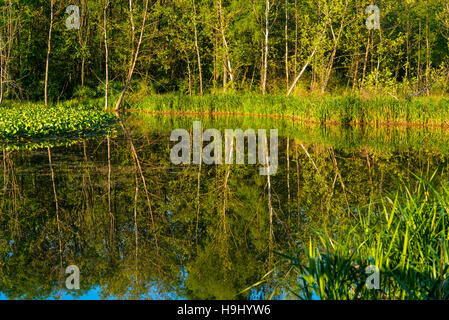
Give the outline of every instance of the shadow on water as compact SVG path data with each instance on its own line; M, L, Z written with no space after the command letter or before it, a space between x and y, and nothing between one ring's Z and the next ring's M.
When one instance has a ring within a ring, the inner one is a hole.
M273 252L293 252L307 245L313 230L351 223L353 217L351 208L362 207L383 193L395 191L403 180L412 186L416 182L412 173L427 176L438 170L437 180L447 177L449 146L447 133L432 129L404 128L375 129L307 126L276 119L165 117L132 114L126 115L117 134L76 141L16 147L3 146L0 181L0 298L55 299L87 298L92 299L250 299L291 298L284 283L292 282L289 265ZM279 171L269 178L259 175L259 165L173 165L170 160L170 134L173 129L183 128L191 132L193 120L201 120L203 129L279 129ZM76 264L80 270L80 290L70 291L65 288L65 267ZM248 289L262 279L266 280L262 285Z

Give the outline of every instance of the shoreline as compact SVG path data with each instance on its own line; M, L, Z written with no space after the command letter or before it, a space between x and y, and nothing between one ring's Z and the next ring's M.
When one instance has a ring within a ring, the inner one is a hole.
M336 121L327 121L323 122L311 120L307 120L296 116L276 114L245 113L239 112L208 111L179 111L175 110L171 111L153 110L136 109L132 108L120 112L141 113L152 115L186 117L192 116L211 117L244 117L263 118L284 119L309 125L322 126L345 126L347 125L355 127L403 127L414 128L439 128L447 130L449 129L449 120L447 124L443 123L439 124L433 123L403 122L358 122L352 121L348 123L340 123Z

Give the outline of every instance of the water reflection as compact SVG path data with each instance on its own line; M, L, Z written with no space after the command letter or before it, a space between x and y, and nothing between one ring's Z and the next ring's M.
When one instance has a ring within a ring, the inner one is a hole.
M294 298L288 292L288 286L296 281L289 272L290 267L278 253L296 252L308 243L312 230L350 223L355 214L354 208L363 206L379 195L395 191L401 181L414 184L413 172L424 177L439 169L438 179L447 179L447 138L444 133L427 129L386 129L379 131L362 128L334 128L308 127L293 123L266 119L202 119L205 128L256 128L279 128L279 172L270 178L259 175L259 166L246 165L200 166L175 166L170 163L170 132L177 128L191 129L192 119L136 115L127 116L116 136L97 137L69 145L49 145L31 150L3 146L0 180L0 298L55 299L247 299ZM80 291L66 292L64 268L76 264L81 270ZM263 280L260 286L250 287Z

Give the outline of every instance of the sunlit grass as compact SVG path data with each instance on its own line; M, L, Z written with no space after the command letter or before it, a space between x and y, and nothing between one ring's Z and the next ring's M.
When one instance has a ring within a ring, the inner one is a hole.
M286 280L294 297L302 299L342 300L351 299L385 299L389 300L426 299L449 299L448 269L449 265L448 235L449 217L449 190L444 185L439 192L429 184L422 180L413 192L405 186L394 196L381 198L377 203L353 212L355 222L350 227L338 228L331 231L318 230L311 237L310 243L294 256L281 254L291 265L295 275ZM364 273L368 266L376 266L380 272L380 290L368 289L366 284L369 274Z
M320 123L359 124L370 124L374 125L395 124L449 125L449 100L435 97L423 97L411 99L396 99L392 97L378 97L366 99L360 97L350 96L297 97L292 97L269 95L252 95L248 94L236 95L208 95L204 97L172 94L168 95L160 95L148 96L142 101L136 103L137 108L148 111L176 112L213 112L270 115L293 117L304 121Z

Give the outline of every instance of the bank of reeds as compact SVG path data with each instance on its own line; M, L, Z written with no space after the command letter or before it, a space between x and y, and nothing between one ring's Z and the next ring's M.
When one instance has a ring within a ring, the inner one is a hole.
M289 117L306 122L323 123L348 124L391 125L412 125L449 126L449 99L433 97L421 97L410 99L397 99L389 96L366 99L352 96L292 97L269 95L209 95L202 97L170 94L168 95L156 95L148 96L143 100L135 104L135 108L150 112L222 113Z
M352 226L346 226L329 231L318 230L311 238L310 244L306 245L297 255L284 255L296 273L294 277L290 277L289 284L291 291L297 298L304 299L343 300L350 299L383 299L388 300L449 299L449 281L448 277L449 259L449 191L445 185L438 191L422 180L413 192L405 186L395 196L382 198L378 203L353 211L355 221ZM375 284L373 276L374 267L367 271L368 266L375 266L379 271L379 288L368 289L367 282Z

